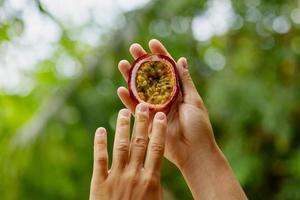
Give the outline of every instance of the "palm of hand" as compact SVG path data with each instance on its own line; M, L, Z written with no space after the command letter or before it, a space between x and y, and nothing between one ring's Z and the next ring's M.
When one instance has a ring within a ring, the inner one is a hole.
M193 152L198 151L204 148L208 145L214 135L206 133L212 133L212 129L209 122L208 116L205 109L199 107L188 103L181 102L181 103L174 105L168 115L168 131L166 137L165 157L169 160L174 163L178 166L182 166ZM192 145L196 143L198 145Z

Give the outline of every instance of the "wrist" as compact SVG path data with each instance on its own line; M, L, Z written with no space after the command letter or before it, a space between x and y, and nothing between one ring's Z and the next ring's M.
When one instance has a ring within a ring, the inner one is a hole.
M193 195L194 199L240 199L247 199L243 191L233 173L225 157L219 148L216 143L209 150L204 152L195 153L193 157L187 160L187 162L182 165L180 169Z
M213 142L208 148L195 150L190 153L188 158L182 163L178 166L180 171L184 174L188 174L186 175L192 174L199 171L199 169L204 168L204 167L209 165L221 167L227 164L227 162L221 151L216 143L217 142Z

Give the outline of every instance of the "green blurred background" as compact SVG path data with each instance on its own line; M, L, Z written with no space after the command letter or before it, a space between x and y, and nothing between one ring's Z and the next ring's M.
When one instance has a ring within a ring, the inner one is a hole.
M194 0L85 0L78 1L66 0L0 0L0 200L67 199L88 199L92 165L92 155L93 135L96 128L100 126L108 127L110 150L113 141L116 113L123 107L116 94L117 87L126 84L117 69L117 62L122 59L133 61L128 51L129 46L134 42L139 42L147 49L147 44L150 38L161 39L175 59L184 56L188 58L193 79L208 108L218 143L228 159L236 175L250 199L300 200L300 75L299 71L300 59L300 1L294 0L210 0L206 1ZM162 182L167 199L192 199L186 184L177 169L170 163L165 161L163 167Z

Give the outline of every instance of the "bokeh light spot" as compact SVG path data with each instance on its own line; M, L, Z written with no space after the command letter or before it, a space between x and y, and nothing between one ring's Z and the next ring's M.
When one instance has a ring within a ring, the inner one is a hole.
M297 9L292 10L291 14L291 18L294 23L296 24L300 24L300 8L295 8Z
M290 28L291 28L291 24L288 18L284 16L279 16L275 18L272 25L274 31L281 34L285 34L285 33L289 32Z
M214 48L208 48L205 53L204 56L204 60L209 67L213 70L218 71L223 69L226 63L225 57L216 49Z

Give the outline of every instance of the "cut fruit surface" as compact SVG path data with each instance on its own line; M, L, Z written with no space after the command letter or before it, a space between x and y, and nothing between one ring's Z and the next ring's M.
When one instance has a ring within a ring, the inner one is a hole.
M135 60L131 69L129 78L128 82L128 86L131 96L138 102L143 102L148 104L149 108L153 110L160 111L166 110L170 106L176 98L178 94L179 89L179 85L177 75L176 65L174 61L170 58L164 55L152 54L145 54Z

